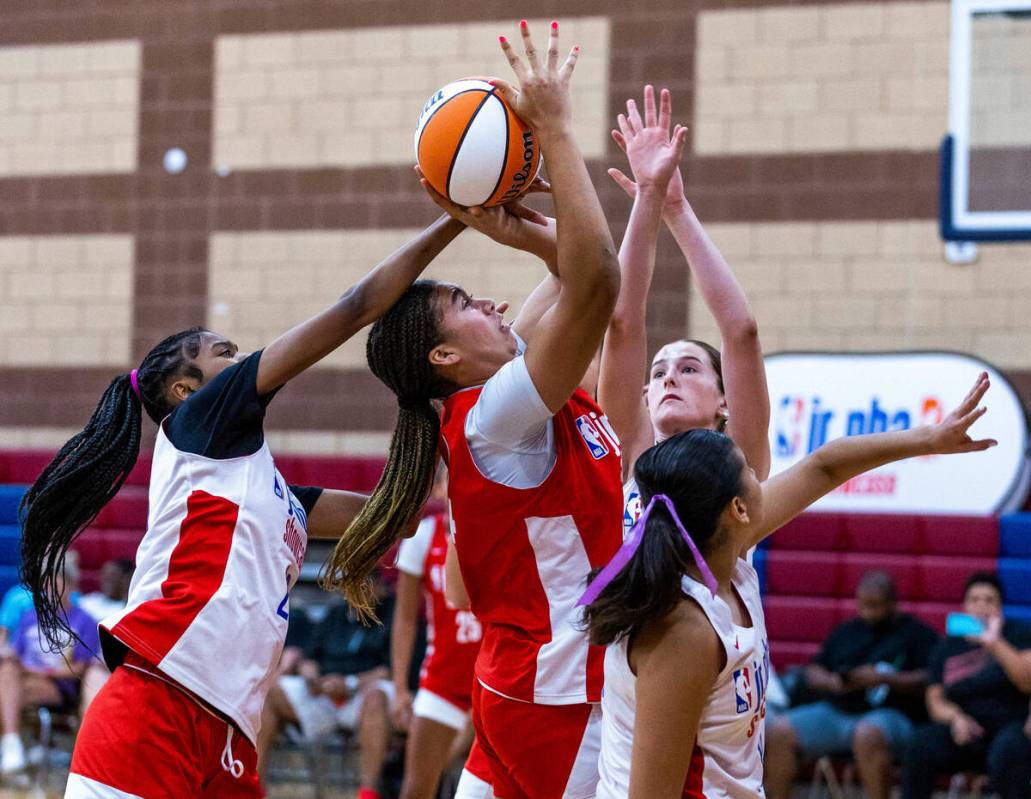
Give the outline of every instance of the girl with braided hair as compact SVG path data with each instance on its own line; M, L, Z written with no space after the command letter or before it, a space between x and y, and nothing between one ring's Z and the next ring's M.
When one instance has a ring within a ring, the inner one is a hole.
M600 343L618 291L618 264L606 221L570 127L569 79L578 55L578 48L559 66L557 23L553 23L547 53L538 55L524 20L521 27L526 59L518 57L503 36L500 43L521 85L518 90L496 79L495 87L537 134L547 164L556 211L555 237L539 250L553 271L551 302L528 304L510 327L492 300L473 297L459 286L424 281L416 282L371 330L366 351L371 370L398 396L399 416L383 478L331 557L325 581L344 590L354 605L368 606L367 575L429 490L439 447L449 469L449 497L454 544L471 609L484 627L471 699L478 746L488 762L494 794L505 799L594 796L603 651L589 646L575 604L583 574L608 559L620 546L621 485L619 446L599 406L579 386ZM474 226L492 210L449 208ZM494 237L519 247L516 222ZM458 795L474 796L465 774ZM442 415L432 404L442 400Z
M289 486L276 468L262 430L266 407L283 385L322 359L391 307L430 261L461 232L465 225L444 215L374 269L330 307L277 338L263 349L246 356L228 339L198 326L169 336L148 353L137 368L112 380L85 428L65 444L29 490L23 502L22 579L34 595L40 625L53 645L70 631L60 604L59 580L68 547L117 492L138 459L143 411L158 425L150 483L148 529L139 548L127 607L100 623L103 654L114 673L88 711L76 743L66 797L242 797L263 795L256 771L254 747L263 705L284 644L289 612L289 590L297 579L309 536L337 538L364 505L365 497L347 492Z

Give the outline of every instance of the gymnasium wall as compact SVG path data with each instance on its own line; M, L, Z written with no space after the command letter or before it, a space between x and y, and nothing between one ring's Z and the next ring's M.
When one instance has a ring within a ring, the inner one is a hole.
M324 0L100 0L94 3L4 3L0 40L0 446L53 446L84 420L113 374L130 369L156 340L183 325L207 324L254 348L336 297L364 271L436 216L410 171L411 131L425 97L440 84L467 74L508 74L495 36L518 31L511 5L492 0L354 3ZM983 246L976 266L947 265L937 235L937 146L946 124L948 4L941 0L780 4L758 0L635 0L567 4L529 0L517 12L541 23L559 14L565 42L584 46L575 79L576 127L616 235L621 233L630 204L604 173L624 160L607 133L616 113L647 79L673 90L676 116L689 125L692 137L685 165L689 196L738 271L755 306L767 350L944 347L980 354L1006 369L1031 398L1031 246ZM283 392L270 412L271 444L284 451L357 454L382 452L392 423L392 401L363 365L363 341L357 339ZM475 292L519 303L543 273L540 266L466 232L430 273L466 283ZM687 334L715 337L676 250L666 236L661 243L649 319L651 345ZM1015 130L1024 130L1021 86L1004 85L985 66L985 102L1014 103ZM181 174L166 173L161 159L173 146L185 150L189 164ZM999 59L1024 57L1028 49L1017 40Z

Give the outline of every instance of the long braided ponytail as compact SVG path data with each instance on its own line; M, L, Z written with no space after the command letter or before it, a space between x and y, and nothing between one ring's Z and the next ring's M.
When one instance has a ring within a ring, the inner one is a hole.
M165 339L147 354L136 373L137 390L129 373L113 378L83 430L65 443L24 496L19 510L22 527L20 578L32 593L40 628L51 647L60 649L74 636L63 610L59 593L66 555L71 544L118 492L139 457L143 408L157 424L173 409L164 392L168 377L203 377L192 361L199 353L201 328L190 328Z
M421 279L413 284L390 310L372 326L367 343L367 359L371 370L398 398L399 410L386 465L380 479L363 509L354 519L328 559L321 580L324 589L342 591L358 616L364 620L375 620L373 587L370 576L377 563L421 509L431 491L438 450L440 420L431 400L445 396L454 388L437 376L429 363L428 354L441 340L440 322L434 299L438 283Z

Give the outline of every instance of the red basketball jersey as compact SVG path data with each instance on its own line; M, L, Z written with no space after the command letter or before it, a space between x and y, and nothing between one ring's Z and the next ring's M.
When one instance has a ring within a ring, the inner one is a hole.
M592 569L605 564L622 544L622 493L619 443L601 409L579 389L552 419L557 461L541 486L525 489L507 487L485 478L476 467L464 432L466 417L482 392L479 386L451 394L443 406L442 433L444 455L449 467L449 499L459 563L473 611L484 626L484 638L476 665L476 677L491 691L516 700L556 705L599 701L602 688L604 649L590 646L577 603Z
M434 517L435 528L426 557L422 578L424 590L427 596L428 635L427 650L420 677L420 686L467 709L470 705L474 667L482 637L482 626L471 610L456 610L447 603L444 590L445 566L448 545L446 516L440 514Z

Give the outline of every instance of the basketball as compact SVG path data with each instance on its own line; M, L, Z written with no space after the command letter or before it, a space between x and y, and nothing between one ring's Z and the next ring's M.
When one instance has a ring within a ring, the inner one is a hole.
M520 196L532 183L540 167L540 150L535 134L513 111L491 84L481 78L467 78L447 85L435 92L423 108L416 130L414 140L417 161L427 181L437 192L462 206L490 206L506 203Z

